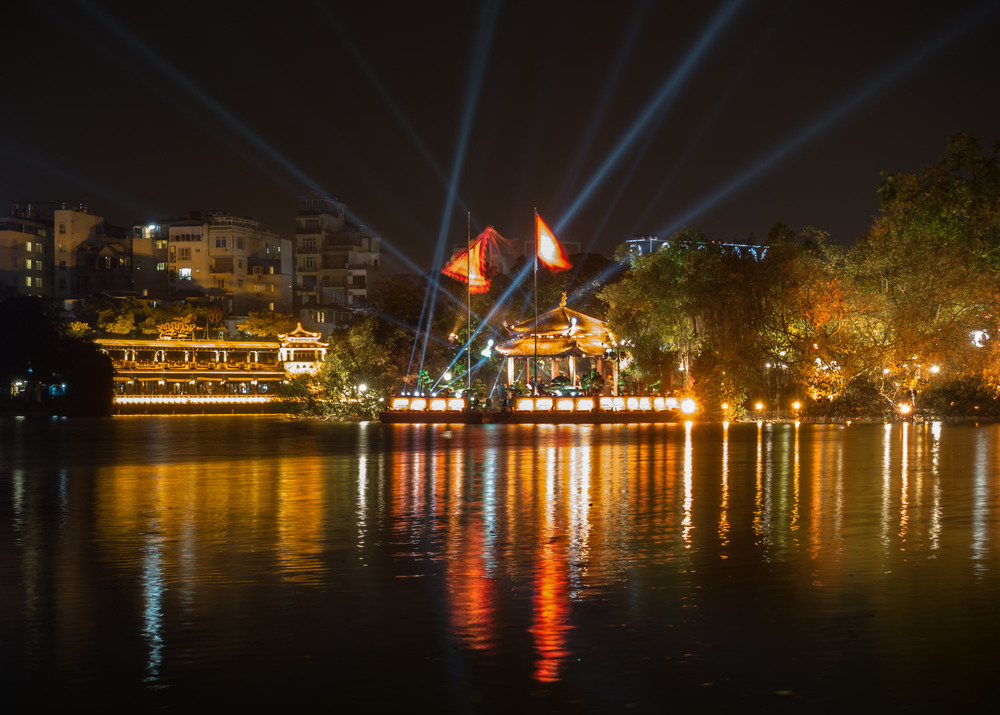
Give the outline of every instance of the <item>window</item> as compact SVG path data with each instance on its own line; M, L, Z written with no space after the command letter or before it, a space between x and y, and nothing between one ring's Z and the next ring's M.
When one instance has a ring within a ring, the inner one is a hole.
M191 247L182 247L178 249L178 260L191 260Z
M305 252L314 252L316 249L316 243L315 238L311 237L307 237L302 239L302 250Z
M43 280L41 277L37 277L35 283L37 288L42 288L43 286Z
M30 276L25 278L25 282L26 286L31 287L32 285L32 276L31 278Z
M32 261L30 258L25 261L26 266L25 266L27 270L31 270L32 268Z
M26 247L26 251L30 253L33 250L33 246L31 241L27 241L25 245Z
M312 256L308 256L302 258L302 270L315 270L315 260Z
M64 223L60 223L59 226L59 233L61 234L65 234L66 232L66 226Z
M237 283L237 287L240 289L242 289L244 287L244 283L243 279L238 279Z
M167 263L165 262L158 262L156 266L156 270L158 271L162 271L167 270Z
M236 236L234 242L235 248L242 250L244 247L244 238L241 236Z
M180 268L178 271L178 276L179 280L192 280L192 268Z
M60 242L59 245L59 252L64 252L66 251L65 244L64 242Z
M263 266L256 265L258 266L252 266L252 271L253 275L262 275L263 273Z
M220 248L225 249L227 246L227 237L216 237L216 248Z

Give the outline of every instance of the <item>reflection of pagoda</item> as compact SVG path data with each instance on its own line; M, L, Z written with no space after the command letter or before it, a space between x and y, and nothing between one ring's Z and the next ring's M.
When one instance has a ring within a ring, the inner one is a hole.
M609 330L605 322L566 307L565 292L558 307L537 316L537 342L536 337L536 320L533 318L514 325L503 324L514 336L494 346L497 353L507 357L508 384L515 384L515 359L523 358L527 367L535 356L549 359L552 379L560 375L560 362L566 360L570 384L577 385L576 358L589 358L596 361L595 368L603 378L609 377L604 357L607 351L616 345L614 336ZM613 379L612 386L617 384L617 362L612 360Z

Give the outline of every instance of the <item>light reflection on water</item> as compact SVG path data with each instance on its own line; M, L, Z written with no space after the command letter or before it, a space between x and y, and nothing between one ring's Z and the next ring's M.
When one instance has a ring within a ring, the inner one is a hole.
M133 701L176 704L195 693L238 687L253 704L261 668L295 683L302 698L315 694L332 675L347 690L378 676L409 680L427 696L467 709L482 699L597 702L618 707L654 707L670 700L762 703L776 692L794 691L801 706L822 707L864 693L878 672L881 703L927 702L908 686L916 682L945 698L958 669L972 675L992 659L992 604L1000 593L992 541L997 529L998 428L991 426L774 424L582 426L407 426L302 424L267 418L147 418L75 423L0 423L5 460L1 473L4 568L6 623L1 665L39 688L57 685L68 693L130 688ZM374 694L390 705L413 691ZM829 673L847 681L831 692ZM952 665L934 669L945 651Z

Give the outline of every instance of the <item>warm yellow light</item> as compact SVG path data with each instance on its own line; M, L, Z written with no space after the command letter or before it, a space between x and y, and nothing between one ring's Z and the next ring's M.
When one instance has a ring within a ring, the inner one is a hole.
M686 414L693 414L696 410L696 404L694 400L690 398L685 398L681 403L681 410Z
M167 395L159 396L115 396L114 400L115 404L168 404L172 405L191 404L260 404L272 401L272 397L265 395L248 396L232 395L206 396Z
M594 402L593 398L586 397L588 398L580 398L577 400L576 407L577 411L593 411L594 407Z
M535 410L551 410L553 406L553 402L552 398L546 397L541 397L536 399Z
M447 403L445 399L441 398L435 398L430 401L430 411L443 411L446 409Z
M904 403L899 403L899 410L901 414L908 414L911 410L911 405Z
M930 368L931 372L936 374L940 372L940 367L936 365L935 365Z
M410 402L409 398L402 397L398 397L393 399L392 404L392 410L406 410L409 406Z
M639 409L639 400L635 397L628 397L626 400L626 406L628 410L633 411Z
M448 409L454 411L460 411L464 409L465 405L464 398L450 398L448 401Z
M728 403L724 402L723 402L721 406L722 409L724 410L728 410L729 408L729 407Z
M649 397L640 397L638 406L639 410L648 411L652 409L652 403Z
M801 404L799 401L795 401L792 406L794 410L798 410L801 408Z
M559 398L556 403L556 409L559 411L573 411L575 408L575 401L571 398Z
M427 400L424 398L417 398L410 401L410 410L415 411L422 411L426 409L427 405Z
M514 408L518 411L534 411L534 401L532 398L524 397L518 399Z
M625 409L625 399L622 397L612 397L612 406L614 410L620 411Z
M653 409L657 411L662 411L665 409L666 405L664 398L660 397L655 397L653 400Z
M759 411L763 410L764 406L762 402L757 402L755 405L755 409Z
M614 406L613 403L613 398L605 396L600 398L599 402L601 410L612 410Z

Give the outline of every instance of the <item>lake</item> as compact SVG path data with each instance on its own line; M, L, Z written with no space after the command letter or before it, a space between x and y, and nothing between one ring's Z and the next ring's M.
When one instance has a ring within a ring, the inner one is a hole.
M0 419L0 684L17 712L90 704L107 712L322 711L547 712L738 712L953 711L990 701L998 659L1000 563L998 559L1000 426L975 424L803 425L772 423L569 426L340 424L291 421L271 416Z

